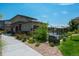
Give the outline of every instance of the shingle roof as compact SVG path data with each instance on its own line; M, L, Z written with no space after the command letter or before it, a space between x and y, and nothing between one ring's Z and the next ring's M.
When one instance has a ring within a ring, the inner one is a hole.
M17 15L8 20L3 20L5 22L5 24L9 24L11 21L12 20L17 17L20 16L20 17L28 18L30 22L31 21L31 22L39 22L39 21L37 21L37 19L36 18L33 18L28 16L24 16L24 15ZM41 22L40 23L41 23Z
M12 19L18 16L30 19L31 20L36 20L38 19L27 16L21 15L17 15L12 18Z

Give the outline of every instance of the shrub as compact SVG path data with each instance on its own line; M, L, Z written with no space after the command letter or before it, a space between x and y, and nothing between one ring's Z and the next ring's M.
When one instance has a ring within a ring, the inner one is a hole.
M73 32L68 32L67 35L70 36L75 33Z
M24 42L28 39L27 38L26 34L16 34L16 39L18 39Z
M40 43L39 42L34 45L37 47L39 47Z
M25 42L27 39L25 36L22 40L22 42Z
M79 33L79 30L74 30L75 33Z
M32 44L35 43L34 39L32 37L28 39L28 43Z
M5 31L4 30L0 30L0 34L4 33Z
M47 40L47 26L46 25L42 25L36 29L33 33L33 38L34 38L36 42L40 42L40 43L48 41Z
M27 34L22 34L22 42L24 42L28 39L26 35Z
M16 34L16 39L21 40L22 39L20 34Z
M52 47L55 45L53 44L55 43L51 42L48 44Z

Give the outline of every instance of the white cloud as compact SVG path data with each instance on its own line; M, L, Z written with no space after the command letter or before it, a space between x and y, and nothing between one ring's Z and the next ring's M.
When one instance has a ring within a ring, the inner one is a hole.
M57 16L59 14L56 12L52 14L55 16Z
M46 15L44 15L40 17L48 18L48 16Z
M61 11L62 14L68 14L68 11Z
M44 22L48 23L49 22L48 18L49 20L49 16L47 15L42 15L38 16L38 19L41 19L42 22Z
M59 3L59 5L72 5L76 3L74 3Z
M65 11L55 12L52 14L55 16L57 16L61 14L68 14L68 11L63 10Z
M40 15L36 17L40 18L48 18L48 16L46 15Z

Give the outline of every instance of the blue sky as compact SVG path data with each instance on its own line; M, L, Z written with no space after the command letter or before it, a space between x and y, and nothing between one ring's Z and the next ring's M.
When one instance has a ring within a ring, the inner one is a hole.
M54 26L67 26L68 22L72 19L79 16L79 4L75 4L73 3L71 4L67 3L69 4L59 3L18 3L14 4L16 3L11 4L13 3L9 3L5 4L7 3L3 4L4 3L1 4L0 2L0 14L4 15L3 16L3 20L7 20L13 17L18 14L24 15L36 18L40 21L45 22L47 22L51 27L51 25Z

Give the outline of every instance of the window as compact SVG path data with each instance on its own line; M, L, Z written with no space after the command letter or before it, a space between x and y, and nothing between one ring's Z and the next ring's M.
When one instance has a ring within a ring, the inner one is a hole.
M33 29L37 29L39 27L37 25L33 25Z

